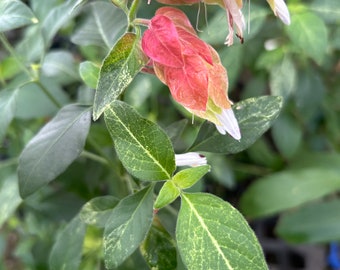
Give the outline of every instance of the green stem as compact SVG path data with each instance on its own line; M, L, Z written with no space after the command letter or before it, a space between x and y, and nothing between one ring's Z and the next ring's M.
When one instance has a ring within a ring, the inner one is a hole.
M109 163L105 158L102 158L102 157L88 151L84 150L83 150L81 154L82 157L88 158L103 164L106 165L110 164Z
M37 81L32 81L39 86L44 93L51 101L56 107L60 109L61 107L62 109L62 104L60 104L58 100L55 99L55 98L47 89L41 82L36 80Z
M19 160L16 156L15 158L6 159L6 160L0 162L0 168L11 167L9 166L17 165Z
M136 17L140 0L134 0L131 5L129 11L128 18L128 22L129 28L128 26L128 31L131 31L133 28L133 22Z
M6 37L3 33L0 33L0 40L6 49L14 58L24 72L31 78L33 77L31 73L27 67L24 64L19 57L14 49L8 41Z

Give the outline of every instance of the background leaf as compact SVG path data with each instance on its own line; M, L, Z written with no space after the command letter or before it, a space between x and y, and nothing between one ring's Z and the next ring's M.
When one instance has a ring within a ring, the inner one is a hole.
M0 92L0 116L1 114L0 121L0 139L1 141L6 133L6 131L8 126L12 120L14 116L15 113L16 103L17 90L9 90L5 89Z
M82 248L86 230L86 226L80 219L77 215L60 233L58 238L53 247L49 258L50 270L59 270L61 269L66 270L71 270L78 269L80 263L82 252Z
M100 68L95 64L89 61L84 61L86 62L82 62L79 67L79 72L82 79L86 84L88 86L91 88L95 89L97 85Z
M0 5L0 32L3 32L17 28L34 23L38 23L38 20L33 13L29 7L25 5L22 1L14 0L1 0Z
M313 243L328 242L340 240L339 214L340 212L340 200L333 200L333 201L314 203L285 214L281 217L275 230L278 235L287 241L294 243Z
M323 61L327 51L328 37L327 29L325 23L317 16L313 13L303 12L305 13L295 13L292 15L291 24L289 27L285 28L293 44L294 44L304 53L308 56L315 60L319 65Z
M127 20L126 16L122 10L115 7L112 3L102 2L97 1L86 6L86 14L87 16L84 22L77 28L75 32L71 37L71 41L76 44L86 46L91 45L95 45L99 46L108 50L115 44L118 39L123 33L127 26Z
M114 141L116 151L125 168L134 176L143 180L152 181L163 180L170 179L175 168L174 154L170 140L166 135L157 125L148 120L143 118L131 107L125 103L120 101L114 101L105 112L105 121L108 129Z
M250 98L234 105L233 109L240 127L242 137L240 141L237 141L229 136L219 134L214 126L206 122L202 125L194 143L189 149L191 151L201 151L232 154L242 151L251 145L269 128L280 112L282 105L282 97L266 96L255 98Z
M97 90L95 95L93 115L94 120L98 119L100 116L109 105L113 101L120 95L131 82L134 77L141 69L145 65L147 60L141 50L139 37L132 33L126 33L115 45L106 57L103 62L100 72Z
M253 232L241 214L229 204L219 198L209 194L198 193L194 194L186 193L182 195L182 201L179 213L176 232L176 237L180 254L188 270L207 269L249 269L253 270L257 269L262 270L267 269L261 248Z
M259 179L250 186L241 198L240 205L242 212L247 216L252 218L265 216L274 214L284 210L298 206L302 204L322 197L335 191L340 189L340 184L339 171L320 167L314 167L297 170L288 170L270 175Z
M94 198L87 202L82 208L79 214L80 219L85 223L91 225L93 225L99 227L105 227L107 221L111 214L113 208L119 203L119 199L115 197L107 195L108 196L103 196Z
M105 264L107 268L115 268L125 261L137 248L146 236L150 228L153 216L153 190L152 186L149 186L140 191L121 200L119 204L113 209L110 217L105 227L104 236L104 254Z
M68 167L80 154L84 146L91 122L90 112L90 108L73 105L68 105L61 109L55 117L39 131L39 133L27 144L20 157L18 170L20 195L26 197L34 192L41 187L54 179Z

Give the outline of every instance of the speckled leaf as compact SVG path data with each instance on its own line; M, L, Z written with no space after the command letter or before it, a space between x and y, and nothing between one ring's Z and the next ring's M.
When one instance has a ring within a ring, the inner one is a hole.
M269 128L277 117L282 107L282 98L275 96L263 96L256 98L249 98L234 105L233 108L234 112L240 127L242 137L240 141L237 141L228 135L222 135L217 132L216 127L208 122L206 122L202 125L195 141L188 151L201 151L230 154L242 151L249 147Z
M38 133L26 146L20 156L18 170L20 195L24 198L31 194L44 185L53 180L69 166L79 155L83 149L91 122L91 113L89 107L78 106L71 104L62 108L54 118L41 129Z
M34 23L38 23L38 20L33 13L29 7L25 5L22 1L14 0L0 0L0 32L2 32L21 27L30 24Z
M180 194L180 189L175 185L173 181L169 180L170 181L165 182L160 191L155 202L154 207L155 209L159 209L173 202Z
M100 116L110 104L112 102L120 95L131 82L134 77L141 69L145 65L147 60L146 56L142 52L140 46L140 38L136 35L132 33L126 33L114 46L104 60L100 72L98 84L95 96L93 115L94 120L97 120Z
M79 214L81 220L87 224L93 225L99 227L105 227L107 220L111 214L113 208L119 203L119 199L115 197L111 196L101 196L103 197L98 197L94 198L86 203L82 208Z
M176 237L180 254L188 270L206 269L223 270L233 269L234 270L263 270L267 268L261 248L253 232L246 221L240 213L228 203L217 197L210 194L198 193L189 194L189 193L182 194L182 202L178 218L176 233Z
M60 233L52 249L49 260L50 270L59 270L61 269L66 270L71 270L78 269L80 264L82 252L82 248L86 230L85 224L76 216L71 222L67 224L65 228Z
M104 258L106 267L110 269L117 267L127 259L137 248L145 238L151 225L153 216L153 197L152 186L145 188L142 190L121 200L119 204L113 209L105 227L104 236Z
M176 255L176 247L175 242L169 234L159 222L153 224L146 238L142 244L140 248L142 254L150 268L151 269L168 270L172 270L176 269L177 264Z
M105 112L105 121L109 131L114 141L116 151L125 168L134 176L143 180L149 181L153 181L170 179L175 168L175 161L173 149L170 141L166 134L155 124L139 115L132 107L125 103L117 100L111 103Z
M338 170L325 168L311 167L313 168L308 168L293 170L288 170L263 177L252 184L243 195L240 202L240 206L243 213L247 216L254 218L275 214L281 211L296 207L310 201L315 200L332 193L340 189L340 179Z

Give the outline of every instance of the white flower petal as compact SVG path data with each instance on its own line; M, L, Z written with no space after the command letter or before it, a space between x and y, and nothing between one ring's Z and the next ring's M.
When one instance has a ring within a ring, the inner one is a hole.
M238 123L232 109L231 108L229 109L224 109L221 114L216 115L216 116L221 123L223 125L216 125L217 130L222 134L225 135L227 131L234 139L239 140L241 139L241 135Z
M279 17L284 24L289 25L290 23L290 16L289 11L285 2L283 1L285 0L267 0L267 1L271 7L275 15Z
M205 165L207 164L207 161L205 156L203 156L196 152L187 152L189 153L181 154L175 154L175 160L176 166L189 166L193 167Z

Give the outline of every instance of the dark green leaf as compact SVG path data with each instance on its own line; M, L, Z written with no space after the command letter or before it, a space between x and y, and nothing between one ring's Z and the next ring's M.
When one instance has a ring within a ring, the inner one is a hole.
M0 32L2 32L10 30L34 23L38 23L38 19L34 15L30 8L21 1L15 0L1 0L0 5Z
M106 49L108 51L115 43L118 39L123 33L127 26L127 20L126 16L122 10L115 7L110 3L96 1L88 5L86 10L87 12L87 17L84 23L80 25L80 26L71 37L72 42L76 44L85 46L90 45L96 45Z
M114 141L116 151L125 168L134 176L143 180L152 181L170 179L175 168L175 163L174 154L170 140L162 130L155 124L148 120L143 118L131 107L125 103L120 101L113 101L105 112L105 121L109 131Z
M136 75L146 63L146 58L142 52L140 46L140 38L136 35L132 33L126 33L114 46L103 62L100 72L97 90L95 96L93 115L94 120L97 120L100 116L110 104L112 102L122 93Z
M326 54L328 45L328 35L326 26L324 22L319 17L312 13L304 12L306 13L297 13L292 16L291 25L285 28L292 42L304 53L308 56L315 60L317 63L321 64Z
M278 235L287 241L294 243L313 243L328 242L340 240L340 228L339 224L340 220L340 200L335 200L333 201L311 204L291 212L287 213L281 217L276 228Z
M340 189L340 184L339 171L320 167L318 167L295 170L288 170L270 175L267 176L258 180L248 188L241 198L240 205L242 212L247 216L254 218L273 214L298 206L302 204L322 197L328 194L330 194Z
M221 199L210 194L197 193L193 194L185 193L182 197L182 204L179 213L176 231L176 237L180 254L188 270L207 269L232 269L253 270L257 269L261 270L268 269L265 262L261 248L253 232L241 214L229 204Z
M100 69L97 65L89 61L84 61L86 62L82 62L79 67L79 72L82 79L86 84L88 86L91 88L95 89L97 85L98 78Z
M12 174L12 175L7 176L4 180L1 185L0 192L0 227L2 227L3 223L9 218L20 204L22 200L19 195L18 184L18 179L16 174Z
M27 144L20 157L18 170L20 195L24 198L31 194L41 187L54 179L68 167L79 155L83 149L91 121L90 112L90 108L73 105L68 105L61 109L57 115L47 124L43 127L35 137Z
M71 270L78 269L80 263L82 252L82 248L85 235L86 227L84 223L76 216L60 233L60 234L52 249L49 259L50 270L61 270L59 269L67 270Z
M12 91L10 90L5 89L0 92L0 141L1 141L6 133L7 128L13 118L15 113L16 103L17 90Z
M190 147L190 151L202 151L220 153L236 153L244 150L254 143L271 125L278 115L282 106L282 97L266 96L255 98L251 98L238 103L234 105L233 109L238 120L242 137L240 141L236 141L231 137L227 135L222 135L217 132L215 126L206 122L202 126L193 145Z
M110 269L118 266L126 260L137 248L146 236L152 223L153 213L153 197L152 186L140 191L121 200L119 204L113 209L111 215L106 224L104 234L104 258L106 267Z
M91 200L84 205L81 210L79 214L81 220L87 224L93 225L99 227L105 227L105 225L108 219L111 214L113 208L119 203L119 199L115 197L111 196L103 196L101 197L97 197Z
M173 202L180 194L180 189L175 185L173 181L170 180L165 182L160 191L154 204L154 208L157 209L159 209Z
M154 224L151 228L146 238L140 248L141 252L151 269L168 270L172 270L176 269L177 264L176 255L176 249L175 242L166 230L162 226L161 224Z
M324 20L327 22L331 23L335 23L339 21L340 15L340 8L338 0L326 0L328 1L320 0L314 0L309 7L309 8L322 18Z

